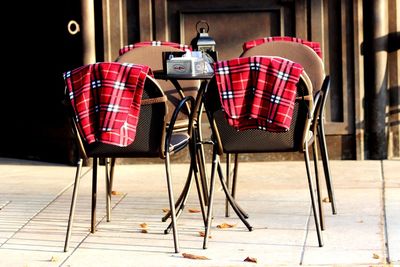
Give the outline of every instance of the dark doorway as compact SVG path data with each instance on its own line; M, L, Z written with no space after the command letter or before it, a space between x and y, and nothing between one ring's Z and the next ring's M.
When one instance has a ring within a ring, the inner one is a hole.
M79 0L65 0L63 1L42 1L15 2L6 10L19 12L11 14L12 18L6 25L10 25L3 36L6 72L2 73L1 116L3 122L1 126L0 156L21 158L61 163L73 163L75 150L62 102L64 94L63 72L82 65L82 36L79 31L75 34L68 33L67 24L72 20L80 24L81 20L81 5Z

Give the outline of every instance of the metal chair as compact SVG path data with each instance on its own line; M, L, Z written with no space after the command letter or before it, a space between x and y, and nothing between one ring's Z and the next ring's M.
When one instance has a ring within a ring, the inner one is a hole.
M317 134L324 171L328 195L330 201L333 215L337 213L336 208L336 203L330 169L328 153L326 142L324 126L324 116L327 96L329 92L330 77L325 74L324 65L321 59L313 49L301 43L286 41L273 41L260 44L245 51L241 54L241 57L245 57L258 55L271 56L278 56L286 58L296 62L302 65L312 84L312 89L314 96L317 92L322 91L320 100L322 105L317 106L321 109L316 112L321 115L312 121L316 124L315 130ZM237 171L238 171L238 155L235 153L235 162L232 181L232 195L235 195ZM227 154L227 172L230 172L230 156ZM323 217L321 214L321 227L324 231L325 227ZM321 199L319 195L319 202L321 207ZM228 208L226 214L228 217Z
M315 225L319 246L323 246L323 243L320 224L315 197L315 191L310 167L309 146L313 147L314 160L319 160L316 151L315 132L311 131L311 125L314 112L314 103L319 101L320 91L313 96L312 91L312 87L306 73L304 71L297 86L297 95L292 117L290 128L287 132L272 132L256 129L251 129L239 131L228 124L223 111L218 93L218 88L215 77L210 83L206 91L202 92L208 117L210 122L214 144L213 149L212 169L211 173L209 203L203 248L207 248L209 234L211 226L216 171L218 172L222 186L228 201L237 215L251 232L252 227L246 219L247 215L236 202L229 189L223 174L219 159L221 155L226 154L284 152L298 152L302 153L304 157Z
M187 131L174 132L173 129L179 113L186 108L187 103L193 105L194 98L190 97L186 97L180 101L177 107L173 110L168 129L166 118L168 113L167 100L165 94L158 83L151 76L146 75L141 101L139 117L137 123L136 137L132 143L127 146L118 146L100 142L88 143L83 137L81 132L75 119L76 115L68 97L65 102L69 111L73 130L75 134L80 151L80 158L78 162L77 167L65 242L64 251L68 250L75 210L83 159L93 158L92 185L91 231L91 233L95 233L96 221L97 170L99 159L106 159L105 169L106 177L106 199L107 221L110 221L111 208L111 193L112 189L114 165L109 170L109 159L122 158L160 158L164 160L165 166L170 208L175 252L179 252L179 246L176 223L174 197L171 179L170 162L170 156L180 151L188 145L191 133Z

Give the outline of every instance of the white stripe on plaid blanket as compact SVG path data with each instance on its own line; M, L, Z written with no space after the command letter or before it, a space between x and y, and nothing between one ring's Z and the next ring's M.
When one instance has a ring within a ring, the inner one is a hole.
M225 99L231 99L235 96L233 96L233 91L224 91L226 92L222 92L222 98Z
M107 111L116 112L120 111L119 110L119 105L115 105L111 104L107 106Z
M101 80L95 80L91 82L91 88L98 88L102 86Z
M279 104L281 101L281 97L276 95L271 95L271 102Z
M126 84L123 82L115 81L114 86L113 85L114 89L118 89L123 90L126 88Z

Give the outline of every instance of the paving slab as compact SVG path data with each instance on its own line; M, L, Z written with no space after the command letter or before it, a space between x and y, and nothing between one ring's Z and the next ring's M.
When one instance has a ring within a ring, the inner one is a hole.
M385 201L385 211L387 231L388 247L388 254L389 262L399 264L400 266L400 160L395 160L391 161L383 161L383 170L385 189L384 195Z

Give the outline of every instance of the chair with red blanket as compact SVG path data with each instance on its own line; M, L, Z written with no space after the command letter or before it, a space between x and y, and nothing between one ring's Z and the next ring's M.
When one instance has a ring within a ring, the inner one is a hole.
M325 121L325 110L327 97L329 93L330 77L325 71L320 44L317 42L306 41L299 38L283 36L275 36L273 37L268 37L246 42L243 45L243 50L242 57L246 57L258 55L271 56L280 56L292 60L301 64L311 81L314 95L319 91L321 94L321 105L317 104L319 110L315 113L319 115L313 121L312 129L316 132L323 165L328 196L333 214L337 213L336 208L336 204L330 167L324 127ZM235 173L238 169L236 164L234 171L233 177L237 177ZM323 216L321 219L322 230L324 227ZM318 194L320 206L321 206L321 198ZM237 162L237 155L235 155L235 162ZM233 183L235 182L235 178L233 178ZM323 211L321 207L321 215Z
M116 62L102 62L84 66L64 73L64 78L66 86L66 105L70 114L71 124L75 134L80 152L80 158L77 167L64 250L67 251L71 234L77 196L81 174L83 159L93 158L92 185L91 232L95 232L96 218L97 172L99 159L132 158L162 158L165 163L167 184L170 208L175 252L179 252L179 246L177 233L173 190L171 181L170 156L180 151L189 144L190 136L190 131L173 132L173 128L179 112L186 108L186 104L193 105L194 99L191 97L187 97L180 101L176 109L171 112L169 124L172 127L167 128L166 116L168 112L166 96L156 80L151 77L152 73L149 67L144 65L120 63ZM111 197L113 170L108 169L110 164L106 162L106 197L107 221L110 221L111 203Z
M290 152L301 152L304 157L310 196L319 246L323 246L321 231L310 164L309 148L313 145L315 138L315 133L310 130L314 109L314 103L319 97L319 92L313 97L312 86L306 73L300 64L281 57L265 57L253 56L222 61L215 63L215 77L211 80L207 89L202 92L206 110L211 126L214 145L210 185L209 206L203 248L207 247L208 239L211 226L215 178L216 172L219 175L224 192L234 211L251 232L252 227L247 220L248 216L240 207L229 191L219 161L219 157L224 154Z

